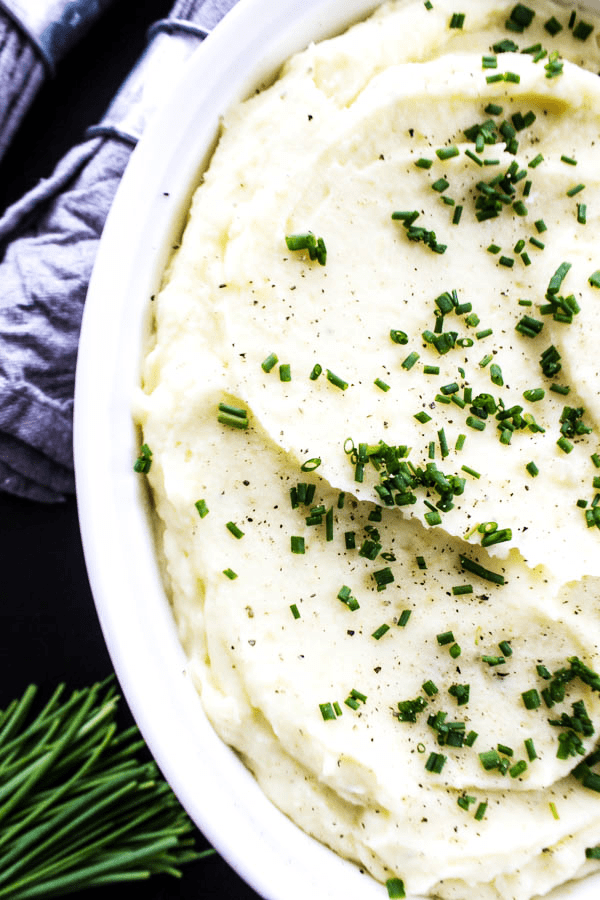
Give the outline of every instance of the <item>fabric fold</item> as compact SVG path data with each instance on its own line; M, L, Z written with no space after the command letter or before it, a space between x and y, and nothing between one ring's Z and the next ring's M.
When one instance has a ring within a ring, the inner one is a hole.
M51 174L0 216L0 393L0 490L43 502L61 501L74 490L72 443L73 392L80 325L87 288L104 223L136 140L168 91L164 76L157 87L156 71L164 72L168 58L169 83L173 83L186 60L199 44L204 31L209 32L237 0L178 0L171 12L172 19L186 19L200 26L200 34L157 31L142 58L123 85L100 124L99 134L70 149Z

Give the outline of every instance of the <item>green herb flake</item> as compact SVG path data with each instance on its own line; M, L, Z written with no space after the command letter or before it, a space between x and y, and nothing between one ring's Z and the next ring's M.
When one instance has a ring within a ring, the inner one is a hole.
M261 366L262 370L266 373L270 372L278 362L278 358L275 353L271 353L262 361Z
M322 237L317 238L311 231L306 233L290 234L285 237L287 248L292 251L307 250L309 255L310 260L315 260L322 266L326 265L327 253L326 247Z
M554 36L560 32L563 27L557 19L553 15L549 20L544 23L544 27L548 33L552 36Z
M449 25L449 29L462 29L464 25L465 17L465 13L453 13L450 20Z
M329 702L319 704L319 708L324 721L331 721L337 718L335 711L332 704Z
M242 408L235 407L222 401L218 407L218 412L217 421L221 424L227 425L237 429L244 430L248 428L248 418L247 411Z
M379 640L390 630L390 626L386 624L383 624L377 628L371 635L375 640Z
M403 900L406 896L404 884L402 879L394 877L387 880L386 885L389 900Z
M419 358L419 354L415 351L412 351L409 355L401 364L402 368L409 370L415 365Z
M523 703L526 709L531 710L539 708L541 704L541 700L538 690L533 688L526 691L521 694Z
M147 443L143 443L138 456L134 463L133 468L134 472L141 474L147 474L151 468L152 460L152 451Z
M305 541L304 537L300 536L290 536L290 548L292 553L301 555L305 553Z

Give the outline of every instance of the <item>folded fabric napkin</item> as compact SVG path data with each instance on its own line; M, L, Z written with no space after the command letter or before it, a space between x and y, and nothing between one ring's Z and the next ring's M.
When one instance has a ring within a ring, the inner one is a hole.
M34 3L29 0L0 0L0 157L1 159L14 133L47 75L52 75L58 62L86 31L113 0L38 0Z
M73 148L60 162L52 175L7 209L0 219L0 439L0 490L38 501L58 502L74 491L72 444L72 418L75 368L80 325L87 288L103 225L133 148L147 122L199 41L220 21L237 0L177 0L169 17L154 26L147 50L121 88L100 124L88 130L88 139Z

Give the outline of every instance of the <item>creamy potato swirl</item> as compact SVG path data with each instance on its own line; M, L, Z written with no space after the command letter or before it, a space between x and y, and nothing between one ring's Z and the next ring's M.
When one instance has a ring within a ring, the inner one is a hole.
M145 359L137 415L153 455L149 477L162 527L162 549L174 613L207 714L224 740L235 747L273 801L308 832L394 888L445 898L530 898L596 868L594 849L600 842L600 801L594 753L600 721L600 534L594 518L600 483L597 332L600 323L598 127L600 104L598 22L588 13L559 4L436 0L396 0L344 34L292 57L273 85L227 113L217 151L194 198L187 227L154 304L155 330ZM309 233L324 239L327 261L287 247L286 236ZM220 403L245 411L230 418L218 415Z

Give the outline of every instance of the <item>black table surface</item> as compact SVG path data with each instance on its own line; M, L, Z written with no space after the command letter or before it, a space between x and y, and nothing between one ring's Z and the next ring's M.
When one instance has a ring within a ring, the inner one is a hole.
M106 677L113 670L97 618L86 572L79 531L75 497L62 504L48 505L34 503L0 493L0 556L3 564L0 585L0 710L32 683L38 684L40 697L47 699L60 681L70 688L82 688ZM55 78L44 85L0 165L0 212L50 172L68 149L82 139L85 129L99 121L109 102L145 46L149 24L168 15L172 0L117 0L87 36L63 60ZM259 896L236 875L222 858L216 855L185 866L182 879L158 875L146 881L71 894L75 898L122 900L207 900L211 899L254 900ZM131 718L123 700L120 719L125 727ZM196 845L202 850L209 845L199 832Z

